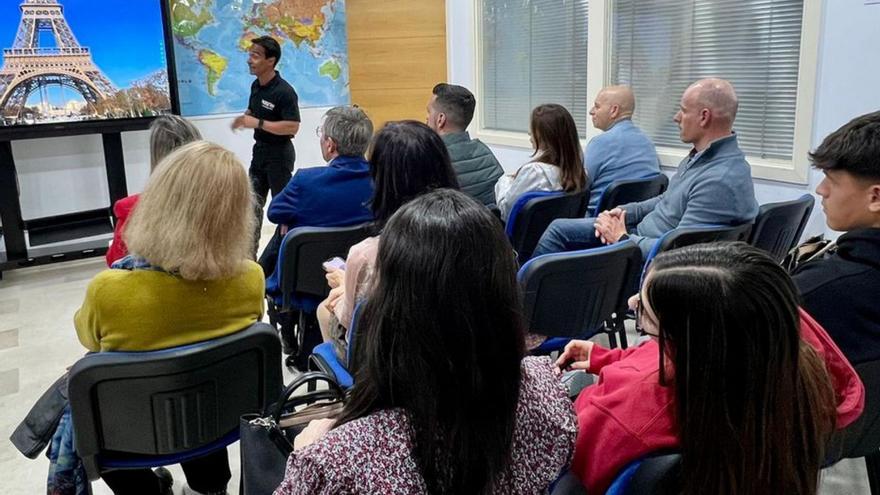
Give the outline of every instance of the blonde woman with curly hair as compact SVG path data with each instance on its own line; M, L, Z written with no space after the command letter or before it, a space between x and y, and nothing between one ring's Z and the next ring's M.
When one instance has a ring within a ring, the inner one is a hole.
M245 169L233 153L215 144L198 140L177 149L158 165L122 235L132 254L96 276L89 285L84 303L75 316L75 327L81 343L90 351L145 351L179 346L220 337L240 331L262 318L264 280L261 268L249 258L254 228L253 197ZM197 493L224 493L231 476L225 449L182 464L190 486ZM111 471L102 476L115 493L157 493L170 493L171 474L161 468L155 473L147 469Z

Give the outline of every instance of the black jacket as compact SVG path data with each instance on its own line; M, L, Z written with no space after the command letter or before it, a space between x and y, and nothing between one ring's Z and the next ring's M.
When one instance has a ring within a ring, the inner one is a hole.
M880 359L880 228L855 230L845 234L838 239L836 253L826 258L806 263L795 272L793 278L803 298L803 306L827 331L853 365Z

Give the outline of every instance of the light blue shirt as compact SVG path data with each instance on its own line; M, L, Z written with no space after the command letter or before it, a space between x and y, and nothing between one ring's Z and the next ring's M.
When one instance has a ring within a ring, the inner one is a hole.
M589 211L592 212L598 205L601 196L607 187L615 181L651 177L660 173L659 162L653 143L629 118L614 123L608 130L592 139L588 144L585 151L585 167L591 184L590 189ZM588 216L592 216L588 211Z

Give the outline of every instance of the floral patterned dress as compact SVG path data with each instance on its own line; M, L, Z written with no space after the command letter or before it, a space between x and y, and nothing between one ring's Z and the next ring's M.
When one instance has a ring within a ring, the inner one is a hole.
M292 454L289 458L285 478L274 495L314 494L423 494L428 491L412 452L412 431L408 418L401 409L380 411L333 429L313 444ZM559 381L549 358L527 357L522 362L523 377L517 409L510 465L500 474L496 484L498 493L513 494L529 494L546 492L547 488L570 463L577 431L572 405L563 386Z

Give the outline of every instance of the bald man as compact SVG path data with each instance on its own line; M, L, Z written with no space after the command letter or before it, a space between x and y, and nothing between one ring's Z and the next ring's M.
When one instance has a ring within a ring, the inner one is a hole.
M737 225L754 221L758 211L750 169L732 128L737 109L737 96L731 84L723 79L703 79L689 86L682 96L674 121L679 125L681 141L694 146L680 164L665 193L659 197L640 202L627 204L588 219L562 219L553 221L541 238L533 256L555 252L576 250L624 241L636 242L645 258L655 241L665 233L676 228L708 224L723 225Z
M588 217L594 212L605 189L614 181L651 177L660 173L659 162L653 143L631 120L635 107L635 96L628 86L611 86L602 89L597 96L590 111L593 126L605 132L593 138L588 144L585 151L585 166L590 182L590 195Z

